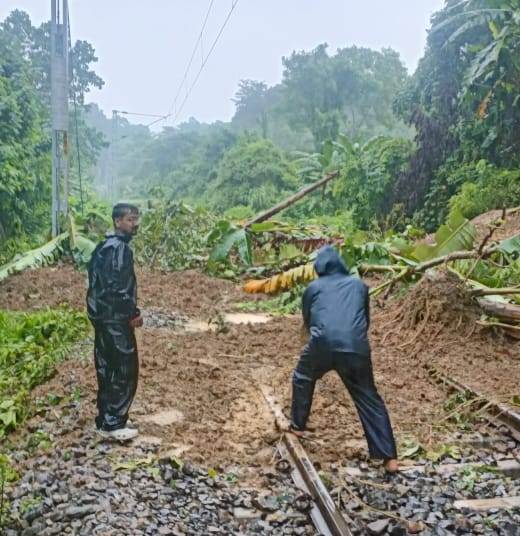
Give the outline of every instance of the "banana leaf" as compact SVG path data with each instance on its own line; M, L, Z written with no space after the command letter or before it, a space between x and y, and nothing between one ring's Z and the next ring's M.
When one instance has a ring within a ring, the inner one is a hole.
M27 252L0 268L0 281L12 274L20 272L26 269L35 268L50 264L56 260L61 255L63 251L62 243L68 237L68 233L63 233L42 246Z
M76 264L83 268L89 261L96 246L95 243L78 232L75 222L70 214L68 219L69 231L69 244L72 256Z
M518 235L511 237L500 242L498 246L499 251L508 255L520 255L520 233Z
M454 211L450 215L446 224L442 225L435 234L435 239L436 243L434 245L426 244L420 244L412 251L412 257L422 262L457 251L471 250L473 248L476 231L474 226L458 211Z
M233 247L237 247L239 255L244 263L251 265L252 263L252 252L251 239L249 233L243 228L241 229L231 229L213 249L210 256L210 261L217 262L222 262L227 259Z
M302 283L306 283L315 279L317 275L314 269L313 263L308 263L277 274L268 279L256 280L249 280L243 287L243 291L250 293L262 293L274 295L291 289Z

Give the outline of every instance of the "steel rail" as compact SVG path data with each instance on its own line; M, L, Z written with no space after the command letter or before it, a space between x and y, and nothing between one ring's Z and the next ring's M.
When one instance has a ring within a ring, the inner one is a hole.
M472 388L454 379L449 377L432 365L426 364L424 368L437 383L444 385L450 390L462 393L466 392L476 399L475 403L482 408L485 408L485 419L497 426L497 421L501 424L506 426L517 441L520 441L520 413L516 411L512 408L502 403L496 402L483 395Z
M291 475L296 485L306 494L312 498L312 502L309 506L309 515L319 533L324 536L352 536L346 520L332 499L300 441L295 435L288 432L283 432L282 439L278 447L282 460L286 460L290 463ZM288 429L288 423L279 406L270 388L265 385L260 385L260 389L266 402L274 416L277 427L282 431Z

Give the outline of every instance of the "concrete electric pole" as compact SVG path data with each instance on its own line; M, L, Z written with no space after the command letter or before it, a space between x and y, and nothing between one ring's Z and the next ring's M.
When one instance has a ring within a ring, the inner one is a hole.
M109 189L110 193L110 198L112 205L115 203L117 179L117 156L115 152L116 148L115 145L117 140L118 132L118 110L112 110L112 127L110 149L110 185Z
M68 118L69 84L68 9L68 0L51 0L51 104L52 128L52 236L57 236L60 232L60 213L67 214L68 210L68 194L69 190L68 177Z

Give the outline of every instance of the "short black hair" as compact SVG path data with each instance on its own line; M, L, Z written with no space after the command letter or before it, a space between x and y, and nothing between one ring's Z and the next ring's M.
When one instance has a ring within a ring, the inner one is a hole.
M114 223L116 219L123 217L129 213L139 214L139 210L137 206L127 203L117 203L112 210L112 219Z

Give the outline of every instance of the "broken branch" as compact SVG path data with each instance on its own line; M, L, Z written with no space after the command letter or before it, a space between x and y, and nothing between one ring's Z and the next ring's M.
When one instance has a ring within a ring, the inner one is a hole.
M295 194L271 208L259 214L243 226L247 229L254 224L263 222L267 220L284 209L292 205L305 196L322 186L323 186L333 179L339 176L339 171L335 171L326 175L321 179L314 183L304 188Z

